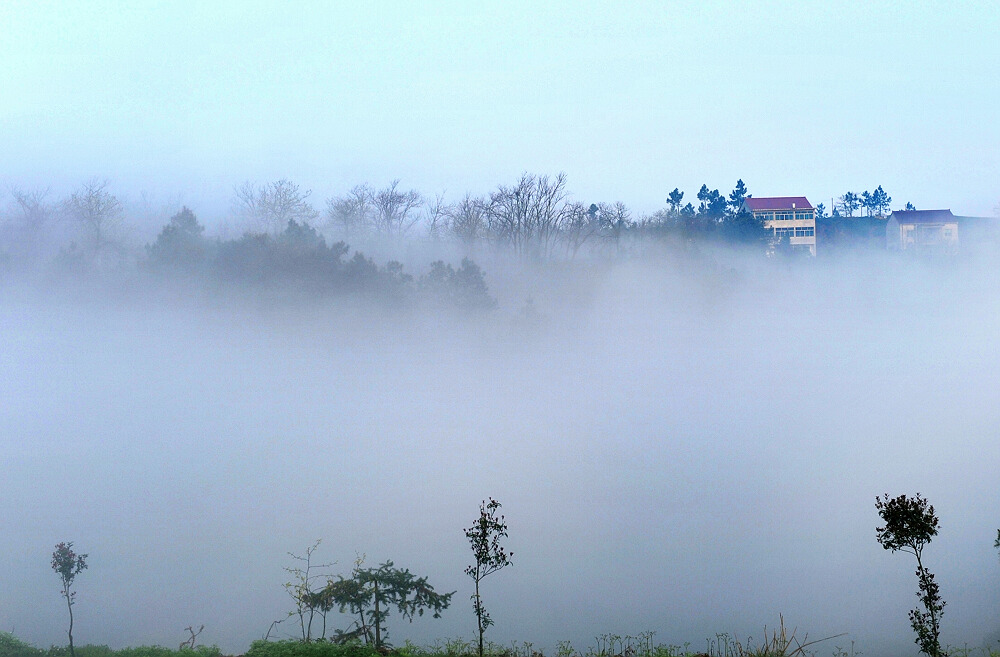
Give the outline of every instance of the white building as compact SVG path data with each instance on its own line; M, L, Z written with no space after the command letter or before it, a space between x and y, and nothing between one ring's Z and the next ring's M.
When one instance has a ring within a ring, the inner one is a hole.
M944 210L925 210L893 211L886 225L886 247L891 250L922 252L939 252L954 253L958 248L958 220L948 208Z
M755 218L763 220L766 228L772 229L775 243L786 237L790 246L797 249L808 249L811 255L816 256L816 236L815 209L805 197L749 197L744 200L744 209L753 214Z

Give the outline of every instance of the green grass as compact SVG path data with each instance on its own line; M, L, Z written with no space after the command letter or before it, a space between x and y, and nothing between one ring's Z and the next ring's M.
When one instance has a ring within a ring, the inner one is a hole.
M87 644L75 647L76 657L222 657L220 650L214 646L199 646L193 649L171 649L158 646L146 646L132 647L114 650L107 646ZM38 648L20 639L8 632L0 632L0 657L70 657L69 646L53 646L47 649Z

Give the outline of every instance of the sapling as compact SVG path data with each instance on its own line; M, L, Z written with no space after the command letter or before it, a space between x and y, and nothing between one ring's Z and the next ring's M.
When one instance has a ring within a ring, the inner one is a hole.
M493 622L482 603L480 592L480 582L486 577L511 564L512 552L506 552L499 540L508 537L507 528L504 516L497 513L502 504L490 497L489 502L483 501L480 508L480 516L473 526L464 531L470 543L476 561L464 570L475 581L475 592L472 598L478 625L478 655L482 657L484 650L484 632Z
M947 657L940 644L940 629L939 622L946 603L941 599L939 588L932 573L925 568L922 561L922 550L938 532L938 521L932 505L918 493L913 498L903 495L891 499L886 493L880 498L876 496L876 508L886 526L876 528L877 541L887 550L907 552L914 555L917 561L918 593L916 593L924 608L909 611L911 625L917 635L915 641L923 652L930 657Z
M73 608L76 593L71 589L77 575L87 568L86 561L88 554L77 554L72 550L73 542L60 542L55 547L52 557L51 566L60 578L62 585L61 593L66 601L69 614L69 626L68 631L69 645L71 657L75 657L73 638Z
M316 570L331 567L333 563L314 564L312 560L313 554L318 548L322 540L317 540L314 544L306 549L304 557L290 552L287 554L293 559L302 563L304 567L292 566L283 568L287 573L292 576L292 580L284 584L285 589L296 605L295 610L288 613L288 618L298 617L301 640L305 643L312 642L312 627L315 616L319 614L322 618L324 639L325 637L326 615L332 607L332 603L321 596L319 591L313 589L314 583L326 576L321 573L317 575Z

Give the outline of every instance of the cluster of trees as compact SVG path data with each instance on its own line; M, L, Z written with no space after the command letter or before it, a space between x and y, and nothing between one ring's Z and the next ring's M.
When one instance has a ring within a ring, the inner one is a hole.
M436 619L447 609L455 592L437 593L425 577L418 577L388 560L375 567L364 567L365 556L359 556L349 576L329 577L321 571L333 564L314 564L311 558L321 542L317 541L302 555L288 554L301 565L285 568L292 579L284 586L296 606L285 619L273 623L266 636L280 623L291 618L298 621L300 641L327 640L327 615L335 609L352 619L347 629L336 629L330 639L337 643L360 642L381 651L388 646L386 621L392 609L411 622L427 611ZM479 519L464 532L473 553L474 562L465 568L465 573L474 581L475 591L471 597L477 621L479 656L483 655L485 630L494 623L483 605L480 587L483 579L510 565L513 554L505 549L502 542L509 537L505 517L498 512L502 504L492 498L481 503ZM318 620L319 626L314 634L314 626Z
M484 243L509 249L517 255L539 259L576 256L584 245L621 232L631 221L629 210L622 204L586 204L569 199L565 173L553 177L524 173L513 185L501 185L486 196L466 195L451 205L439 196L429 201L415 190L400 190L398 179L379 191L366 184L356 186L344 195L328 199L326 205L326 226L337 234L349 236L364 232L393 237L407 234L422 221L430 238L451 238L468 249ZM299 196L303 202L308 194L302 191ZM285 185L292 185L287 181L278 181Z
M429 238L454 240L470 253L481 245L509 250L522 257L534 259L573 258L584 250L617 252L627 237L631 240L675 236L688 240L711 239L759 245L770 235L750 214L741 210L748 191L741 180L728 198L704 184L697 195L698 206L683 202L684 193L677 189L670 193L663 210L636 219L624 203L585 203L570 198L565 174L550 176L525 173L511 185L501 185L484 196L466 194L455 203L446 203L441 195L430 200L414 189L403 189L397 179L381 189L361 183L342 195L328 198L322 212L311 203L312 192L285 178L266 184L245 183L235 188L230 211L246 233L216 251L234 254L267 251L291 240L300 254L315 259L318 237L334 243L373 238L399 238L420 232ZM126 221L126 204L112 192L108 181L90 180L63 200L50 201L48 190L27 191L13 187L0 228L0 257L10 261L36 259L55 228L73 229L72 238L54 257L61 266L82 271L120 268L149 259L156 265L168 262L176 269L192 268L216 252L192 213L186 209L173 218L156 241L144 253L130 244L131 228Z
M150 275L165 279L200 280L249 286L288 285L314 293L354 293L396 304L416 298L465 310L486 310L495 307L479 265L465 258L457 270L443 261L433 262L427 275L414 279L396 260L380 265L341 241L330 243L312 224L319 216L306 201L308 195L286 180L262 187L245 185L236 190L237 203L253 228L236 239L210 238L194 213L186 206L174 215L142 253L129 253L121 234L125 215L123 202L110 191L107 182L91 180L60 203L47 203L48 191L11 190L13 206L5 232L0 233L0 255L12 247L21 260L36 256L55 217L70 219L78 229L76 239L53 255L58 270L81 276L124 267L132 257L136 267ZM397 223L411 211L392 206L391 198L398 196L393 185L387 195L377 195L388 218Z
M832 210L832 216L852 218L859 209L863 212L861 216L885 218L890 212L892 198L883 189L880 184L873 192L865 191L859 195L851 191L846 192L839 197ZM916 209L908 202L905 209L910 210Z
M345 264L346 242L415 237L452 241L471 254L484 247L508 250L527 259L573 258L582 253L619 254L624 248L648 240L670 240L685 243L710 242L749 246L764 254L773 246L774 234L743 208L751 193L741 179L727 195L704 184L688 202L679 187L668 193L662 210L636 217L623 202L581 202L570 197L565 174L552 176L524 173L513 184L501 184L486 195L466 194L450 204L441 196L429 198L395 180L382 188L360 183L341 195L328 198L321 210L313 205L312 192L285 178L265 184L247 182L234 188L230 212L245 232L242 237L224 242L207 238L192 212L184 208L146 250L129 245L125 203L112 193L108 181L90 180L63 200L50 201L48 190L10 189L4 220L0 222L0 269L41 255L55 226L75 228L73 240L51 255L62 268L80 272L99 271L140 263L164 270L216 269L224 279L247 279L325 274L343 278L366 277L390 288L404 280L397 262L378 267L358 253ZM871 220L872 225L863 227L866 240L880 231L876 221L888 215L892 199L880 185L871 192L844 192L828 211L822 203L817 205L817 218L828 223L816 228L823 241L854 234L858 219Z
M727 197L717 189L711 190L706 184L702 185L696 197L699 202L697 208L690 202L684 204L684 193L677 188L670 192L666 200L667 207L640 221L636 227L640 233L673 234L686 239L713 239L732 244L767 246L772 239L772 232L764 227L764 223L745 210L744 201L752 196L741 178Z
M277 624L293 618L298 623L301 642L327 641L327 615L335 609L352 619L347 629L337 629L329 639L337 643L362 643L384 653L389 646L386 621L393 609L410 622L428 612L436 619L448 608L455 592L437 593L426 577L417 577L407 569L397 567L390 559L375 567L365 567L363 555L357 559L349 576L330 577L321 571L334 564L313 564L313 556L319 545L319 540L302 555L288 554L301 565L284 568L292 579L283 585L296 606L286 618L272 623L265 640ZM512 554L502 544L508 537L508 529L498 501L491 498L480 503L480 515L470 528L463 530L473 552L473 563L465 568L465 573L474 581L475 593L471 596L479 637L479 657L483 657L485 629L494 623L482 603L481 583L485 578L512 564ZM69 610L69 647L71 656L75 657L73 638L73 606L75 602L74 580L86 568L88 555L75 553L72 541L56 544L50 565L61 580L61 591ZM192 626L186 628L191 637L180 646L194 648L196 638L204 628L203 624L196 632Z
M433 262L428 273L416 280L405 272L402 263L392 260L380 266L359 251L349 258L350 247L342 240L329 245L324 236L306 222L290 217L281 233L249 232L234 240L207 239L204 235L204 228L186 206L170 220L147 250L144 266L151 272L176 276L200 275L246 286L285 284L316 292L347 292L376 296L382 300L401 302L416 292L433 302L465 310L489 310L495 306L481 268L466 257L457 270L442 261Z
M364 557L358 557L349 576L339 575L334 579L315 571L329 567L333 564L312 564L312 557L320 542L318 541L307 549L304 556L288 553L303 565L285 568L293 579L284 585L296 607L285 620L297 619L301 641L327 640L327 615L335 609L353 619L348 629L336 629L331 639L338 643L361 641L380 650L387 643L386 621L393 607L409 621L429 610L436 619L447 608L454 593L439 594L428 582L426 577L416 577L407 569L398 568L390 559L376 567L364 567ZM267 636L281 621L274 621ZM319 624L314 635L314 626L318 620ZM317 585L324 578L325 584Z

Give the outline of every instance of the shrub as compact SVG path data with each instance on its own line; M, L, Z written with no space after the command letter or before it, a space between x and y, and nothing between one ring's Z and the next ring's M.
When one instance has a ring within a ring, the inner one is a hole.
M36 647L21 640L11 633L0 631L0 657L43 657L44 651Z
M315 641L307 643L297 640L286 640L272 642L259 640L252 643L245 657L381 657L380 653L373 648L356 643L352 644L338 644L322 641Z

